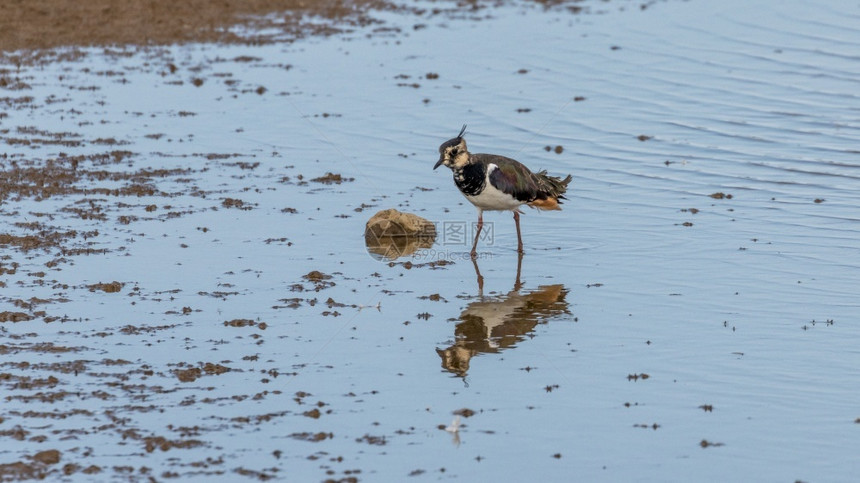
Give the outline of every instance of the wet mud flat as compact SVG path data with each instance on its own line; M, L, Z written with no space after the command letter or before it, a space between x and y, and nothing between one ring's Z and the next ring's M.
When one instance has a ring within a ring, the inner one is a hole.
M288 251L294 242L290 219L301 216L294 206L259 207L245 192L265 188L292 191L297 196L351 181L331 172L307 177L291 168L258 177L259 164L252 155L205 153L176 157L158 154L142 155L115 147L135 145L130 142L92 140L71 132L55 133L22 128L5 133L6 144L28 147L24 154L4 156L0 187L4 230L0 237L3 298L0 376L4 389L3 435L10 460L1 467L4 480L67 477L154 479L231 474L265 480L280 475L277 463L282 452L295 456L289 445L267 451L271 466L227 462L234 453L207 435L245 432L280 419L319 419L333 403L317 399L297 386L287 389L279 384L306 366L261 350L268 339L297 337L284 326L277 330L259 315L266 312L288 326L297 313L326 321L359 310L325 295L342 275L313 270L278 283L278 299L241 301L257 290L235 280L260 273L262 266L228 263L223 253L199 253L192 262L181 253L197 250L223 236L234 217L265 208L279 221L269 237L250 236L245 247L222 245L235 261L256 250L250 243ZM298 441L322 441L331 433L297 431L283 436ZM138 252L135 247L162 238L169 239L170 249ZM199 272L199 264L212 267L212 274L184 273L187 268ZM263 412L259 402L270 399L278 411ZM44 159L39 154L57 146L62 152ZM312 265L331 272L332 266L324 259ZM217 179L242 180L227 188ZM71 154L83 146L94 154ZM140 159L149 156L166 158L163 162ZM189 413L208 412L202 419Z
M138 45L161 45L193 42L258 43L274 40L263 32L277 27L280 40L291 40L316 35L345 31L373 22L373 17L368 13L374 10L397 8L395 4L376 0L354 0L347 2L280 0L255 0L217 3L195 0L180 3L158 0L147 2L120 3L110 0L99 0L71 6L55 0L36 0L29 2L3 5L0 11L0 44L6 52L22 49L31 51L73 46ZM329 21L313 24L302 19L309 16L315 16ZM256 32L244 36L230 29L243 25L247 32Z
M70 41L78 47L8 54L0 68L0 272L0 474L3 479L360 481L463 478L667 480L681 474L712 481L736 479L846 480L853 472L857 436L856 343L856 171L853 146L859 126L844 108L854 67L844 61L845 44L812 30L797 40L801 1L790 5L766 39L734 44L757 29L720 8L690 2L502 5L477 3L354 7L290 16L260 1L257 22L189 37L181 27L160 41L103 46L101 38ZM475 215L447 177L431 172L436 150L465 120L475 127L469 144L575 177L563 213L523 215L526 255L518 258L510 215L489 215L493 230L481 240L479 257L472 261L451 228L469 229ZM364 225L375 212L393 207L436 222L435 242L367 250ZM462 49L462 39L484 39L497 38L496 47ZM842 32L838 14L824 12L820 21ZM231 25L235 11L207 21L209 25ZM536 43L517 51L523 31ZM465 63L446 63L456 51Z
M190 221L204 213L215 212L213 228L224 223L220 214L248 212L257 206L241 199L241 189L209 187L205 172L212 170L227 178L247 179L261 165L253 156L209 151L177 156L164 151L136 152L140 147L135 136L105 137L84 135L75 128L118 122L116 117L79 106L101 101L86 95L102 88L79 78L56 83L33 70L43 56L68 61L88 54L73 50L24 52L7 58L0 79L3 95L0 207L2 214L0 280L3 296L0 377L4 394L4 411L1 417L4 454L0 472L4 481L38 479L144 480L217 475L265 480L279 475L276 463L284 450L267 450L271 465L227 463L223 449L206 434L249 430L288 417L319 419L327 404L295 388L287 394L270 382L284 379L284 366L255 349L265 342L267 323L256 318L259 309L249 310L248 317L210 321L213 329L203 340L189 332L196 314L241 295L235 284L206 282L204 286L181 276L182 266L146 267L147 262L130 265L125 260L151 256L134 251L137 240L179 233L210 233L210 228ZM71 44L145 42L144 38L124 38L123 9L114 10L114 21L103 21L100 31L88 31L68 20L67 35L44 36L43 15L2 18L33 29L33 34L6 27L4 43L10 50ZM304 294L305 281L311 294L333 284L331 275L312 272L285 291L302 295L283 299L284 310L295 311L305 300L319 301ZM210 351L239 339L243 348L229 355L164 357L165 353L188 351L197 343ZM270 182L275 186L342 183L333 173L292 183L285 172ZM222 392L204 381L239 375L238 381L255 381L238 391ZM204 35L164 30L155 35L157 43L206 39ZM105 70L92 74L97 83L127 82L134 72ZM111 5L90 3L78 15L87 18L110 15ZM173 141L168 133L153 129L142 135L144 142ZM310 442L326 439L326 433L296 432L287 438ZM268 412L248 407L275 396L279 411ZM107 257L116 260L114 266L79 275L80 265L101 266ZM170 15L170 6L155 4L166 21L199 16ZM285 248L292 244L284 236L255 241ZM231 14L206 8L224 26L235 20ZM140 56L141 49L131 46L113 52L116 57ZM171 59L159 59L158 69L169 73L178 69ZM286 225L297 209L285 205L278 211ZM168 283L152 285L141 279L142 270ZM10 113L42 113L10 124ZM44 119L61 120L62 129L46 128ZM212 408L203 419L187 415L204 407ZM40 6L55 14L64 15L54 4ZM191 111L166 114L180 118L195 116ZM54 45L33 45L34 39L57 41ZM224 406L246 406L239 412L222 411ZM174 240L171 245L190 251L187 243ZM221 265L217 272L229 272L232 267ZM109 306L106 312L86 305ZM136 112L126 116L144 116L152 113ZM152 29L136 35L152 36ZM21 37L8 40L10 31ZM189 450L201 451L189 459ZM187 85L201 84L195 77Z

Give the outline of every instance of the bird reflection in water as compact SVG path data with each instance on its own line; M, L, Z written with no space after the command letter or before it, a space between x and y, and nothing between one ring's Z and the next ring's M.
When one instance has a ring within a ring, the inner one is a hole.
M553 318L569 313L569 303L565 300L568 290L561 284L540 286L536 289L521 292L522 285L521 281L522 253L518 257L516 278L513 289L505 295L484 297L483 292L483 279L476 258L472 259L477 277L479 292L479 300L469 303L459 316L460 321L455 326L455 343L448 348L436 350L442 360L442 368L464 379L469 369L472 357L482 353L496 353L512 347L529 336L538 324L546 323Z

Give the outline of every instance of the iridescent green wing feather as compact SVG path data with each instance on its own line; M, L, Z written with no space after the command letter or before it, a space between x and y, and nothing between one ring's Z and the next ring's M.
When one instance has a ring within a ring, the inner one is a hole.
M490 173L489 178L490 183L497 189L505 193L510 195L518 201L527 202L535 200L541 194L541 189L540 180L522 164L512 159L493 155L479 155L481 161L487 164L493 164L498 167Z

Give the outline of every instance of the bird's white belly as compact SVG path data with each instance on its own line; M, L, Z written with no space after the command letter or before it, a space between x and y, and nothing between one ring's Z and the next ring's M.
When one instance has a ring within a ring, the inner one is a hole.
M513 210L525 203L517 200L513 197L493 187L488 179L484 190L479 194L475 196L464 195L470 202L477 207L484 210Z

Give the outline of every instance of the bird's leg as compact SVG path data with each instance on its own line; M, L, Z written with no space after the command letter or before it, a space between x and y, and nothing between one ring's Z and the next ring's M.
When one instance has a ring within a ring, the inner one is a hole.
M517 292L521 289L522 285L521 278L521 272L523 256L522 252L518 252L518 258L516 278L513 291Z
M476 256L471 258L477 276L477 280L479 291L479 296L483 298L483 285L484 279L480 272L477 262Z
M513 217L514 217L516 228L518 239L518 250L517 250L519 254L523 254L524 252L519 220L519 211L514 211Z
M477 256L477 252L476 249L479 238L483 225L482 215L482 211L479 210L479 214L473 246L470 253L471 257L473 258Z

